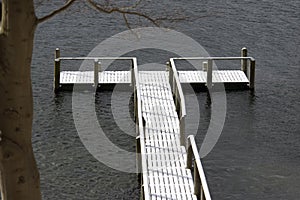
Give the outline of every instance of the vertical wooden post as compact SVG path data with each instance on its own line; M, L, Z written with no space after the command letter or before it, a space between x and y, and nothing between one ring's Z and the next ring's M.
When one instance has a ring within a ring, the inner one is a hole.
M134 119L136 123L138 120L138 110L137 106L138 108L137 101L137 89L135 85L133 86L134 90Z
M172 93L173 91L173 70L172 70L170 62L168 62L166 63L167 67L167 68L169 72L169 82L171 89Z
M203 62L202 65L202 69L203 71L207 71L208 66L208 62Z
M59 89L60 85L60 49L58 48L56 48L55 53L55 58L54 73L54 92L57 93Z
M198 171L198 167L195 161L194 163L194 194L198 197L196 198L200 199L200 194L201 190L200 192L201 188L200 188L201 186L200 177Z
M137 170L139 181L141 180L142 167L141 160L141 151L140 140L140 136L137 136L136 139L136 156Z
M135 65L134 58L130 61L132 62L131 71L131 87L132 85L135 90L135 79L134 74L135 76L134 71Z
M140 200L145 200L144 187L143 183L141 186L141 193Z
M186 150L187 148L187 158L186 163L187 169L191 169L192 167L192 160L193 154L192 154L193 152L192 151L191 142L189 138L188 137L187 145Z
M212 87L212 61L210 58L207 63L207 88L210 90Z
M250 62L250 73L249 84L249 88L253 90L255 86L255 61L253 58Z
M201 190L200 188L201 191L200 196L200 200L205 200L204 193L204 191L202 185L201 186Z
M99 69L99 63L98 59L95 59L94 62L94 85L95 89L97 89L99 80L99 73L98 75Z
M180 119L180 144L181 146L185 146L186 142L185 141L185 117L182 117L180 113L180 117L179 115Z
M247 76L247 59L242 59L241 62L241 69ZM247 48L245 47L241 49L241 57L247 57Z

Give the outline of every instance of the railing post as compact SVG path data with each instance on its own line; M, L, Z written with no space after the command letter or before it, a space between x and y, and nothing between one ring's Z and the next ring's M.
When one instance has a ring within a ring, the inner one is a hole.
M139 181L141 180L142 167L141 158L141 150L140 139L140 135L136 137L136 156L137 170Z
M134 119L136 123L138 120L137 116L138 114L138 110L137 105L138 107L137 102L137 89L135 85L133 86L134 90Z
M210 58L207 63L207 88L210 90L212 87L212 61Z
M202 69L203 71L207 71L208 66L208 62L203 62L202 65Z
M204 191L202 186L201 185L200 192L200 200L205 200Z
M192 162L193 154L191 144L191 142L188 136L187 142L187 146L186 148L187 152L187 156L186 165L187 169L191 169L192 167Z
M134 65L134 59L130 60L132 61L131 74L131 87L132 85L134 89L135 87L135 82L134 71L134 67L135 63Z
M185 138L185 117L180 114L179 118L180 116L180 144L181 146L185 146L186 143Z
M254 89L255 85L255 60L253 59L251 60L250 61L250 79L248 76L249 80L249 87L250 89Z
M167 68L169 72L169 82L171 89L172 93L173 91L173 70L172 70L170 62L168 62L166 63L167 67Z
M57 93L59 89L60 85L60 58L59 60L60 56L60 49L58 48L56 48L55 53L55 58L54 73L54 92Z
M241 69L247 76L247 59L242 59L241 62ZM247 57L247 48L245 47L241 49L241 57Z
M200 199L200 191L201 193L200 189L201 190L200 186L201 188L200 175L199 177L198 167L196 162L194 162L194 194L198 197L196 198Z
M97 90L99 79L99 73L98 75L99 69L99 64L100 64L97 58L96 60L95 58L94 63L94 86Z

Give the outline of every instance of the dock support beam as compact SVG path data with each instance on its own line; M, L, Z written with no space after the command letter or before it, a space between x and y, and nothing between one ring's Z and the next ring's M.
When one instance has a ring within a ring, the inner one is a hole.
M54 92L57 93L59 89L60 85L60 58L59 60L60 56L60 49L58 48L56 48L55 53L55 58L54 73Z
M247 76L247 59L242 59L241 62L241 69ZM248 56L247 49L246 47L245 47L241 49L241 57L247 57Z

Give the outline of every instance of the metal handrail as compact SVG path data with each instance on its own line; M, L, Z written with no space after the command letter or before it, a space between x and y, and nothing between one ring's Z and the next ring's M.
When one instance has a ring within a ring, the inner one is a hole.
M180 57L176 58L170 58L173 60L243 60L245 59L253 61L256 60L252 57Z
M203 200L211 200L211 197L203 167L200 158L196 144L193 134L187 137L187 148L186 146L187 152L187 159L186 164L188 169L192 169L192 160L194 156L194 192L198 199Z
M247 50L246 48L242 48L241 53L242 56L238 57L187 57L171 58L170 60L171 62L175 60L206 60L208 63L207 68L207 86L209 90L212 86L212 63L213 61L222 60L241 60L241 69L245 74L247 77L249 81L249 85L248 85L250 89L254 89L255 83L255 68L256 62L254 58L252 57L247 56ZM247 64L249 60L250 65L251 66L247 67Z
M194 194L201 200L211 200L211 198L209 190L204 171L193 135L187 136L187 144L186 148L187 152L187 168L191 169L192 165L192 158L195 157L194 170ZM170 63L167 63L169 70L169 79L172 91L175 96L176 105L179 105L180 129L180 139L181 145L185 145L185 132L184 119L185 121L186 112L185 101L182 88L179 79L178 72L174 63L174 59L170 59Z
M174 60L170 59L170 62L168 63L169 73L169 80L173 95L175 99L176 110L177 110L179 116L180 122L180 142L181 146L184 146L185 144L185 120L186 114L185 99L181 85L178 74L178 72L175 66Z
M97 59L102 60L131 60L135 58L136 57L60 57L56 59L63 60L93 60Z
M150 193L148 181L147 168L147 163L145 155L146 155L145 148L145 141L144 143L145 137L144 126L145 126L142 115L142 104L140 90L139 75L138 70L137 59L133 57L132 62L133 60L132 77L132 84L134 88L134 95L135 119L137 123L138 128L138 132L139 134L137 138L137 142L139 143L140 147L140 148L137 153L140 151L140 155L144 155L145 156L140 156L141 162L141 168L142 176L143 183L142 184L143 190L142 188L143 194L143 199L148 200L150 199Z
M133 60L137 58L133 57L61 57L60 54L60 49L58 48L56 48L55 53L55 57L54 62L55 60L54 71L54 84L53 82L54 88L54 92L58 92L60 87L60 63L63 60L94 60L94 87L97 88L98 84L98 74L99 70L101 73L101 62L100 64L99 60L132 60L132 62L134 62Z

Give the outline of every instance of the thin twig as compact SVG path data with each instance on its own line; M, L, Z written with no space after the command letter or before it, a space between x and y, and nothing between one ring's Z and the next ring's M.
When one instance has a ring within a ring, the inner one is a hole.
M132 11L127 9L115 7L109 8L105 8L101 6L100 6L92 0L87 0L87 1L92 8L96 9L96 10L101 12L110 14L115 12L117 13L124 14L133 15L145 18L146 19L153 23L155 26L159 26L159 25L156 21L156 20L143 13L138 12L136 11Z
M38 19L37 21L38 25L40 23L42 23L58 14L63 11L70 7L76 0L69 0L65 5L56 10L55 10L49 14L43 17Z

